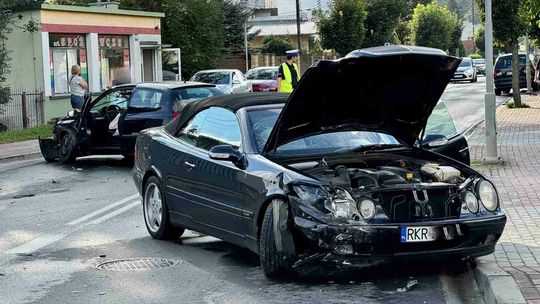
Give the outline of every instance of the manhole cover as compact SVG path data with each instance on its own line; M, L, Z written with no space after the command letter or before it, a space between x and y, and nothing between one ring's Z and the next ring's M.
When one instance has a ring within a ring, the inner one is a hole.
M170 267L174 265L179 263L179 262L166 259L156 258L134 258L132 259L123 259L108 261L97 265L96 268L101 270L114 271L136 271L154 269Z

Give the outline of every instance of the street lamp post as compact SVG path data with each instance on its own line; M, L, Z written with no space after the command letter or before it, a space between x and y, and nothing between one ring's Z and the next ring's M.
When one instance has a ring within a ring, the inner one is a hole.
M531 65L529 55L530 57L529 40L528 34L527 32L525 38L526 58L526 79L527 89L527 93L532 93L532 84L531 69Z
M496 163L501 161L497 153L496 113L496 103L494 91L494 79L493 74L494 70L493 63L494 56L493 55L493 36L492 13L492 0L485 0L485 44L486 66L486 81L485 104L485 121L486 143L486 150L485 157L483 161L489 163Z

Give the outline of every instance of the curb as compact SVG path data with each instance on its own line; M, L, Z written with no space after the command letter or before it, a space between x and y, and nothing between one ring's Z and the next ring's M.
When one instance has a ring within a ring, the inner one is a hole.
M36 152L32 153L29 153L20 155L16 155L5 157L0 158L0 163L6 163L14 161L24 160L28 160L37 158L42 157L41 152Z
M485 303L504 304L525 304L527 303L518 286L512 276L497 266L495 261L487 257L477 258L477 266L474 271L475 272L475 276L479 289L483 291L483 295Z

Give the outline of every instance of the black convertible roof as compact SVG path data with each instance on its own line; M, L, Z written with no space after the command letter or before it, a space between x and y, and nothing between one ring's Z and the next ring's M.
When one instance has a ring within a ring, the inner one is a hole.
M185 106L181 113L180 117L172 121L164 127L169 133L175 133L197 113L205 109L216 106L225 108L235 112L244 107L273 104L282 104L286 103L290 95L287 93L242 93L238 94L232 94L213 97L199 101L192 102Z

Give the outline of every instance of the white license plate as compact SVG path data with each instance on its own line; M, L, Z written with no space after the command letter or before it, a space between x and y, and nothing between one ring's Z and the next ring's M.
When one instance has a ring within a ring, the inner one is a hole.
M512 75L512 74L511 70L510 72L507 72L506 75L508 76Z
M437 239L437 235L436 231L434 227L423 227L419 226L417 227L401 227L401 236L400 240L402 243L411 242L424 242L433 241Z

